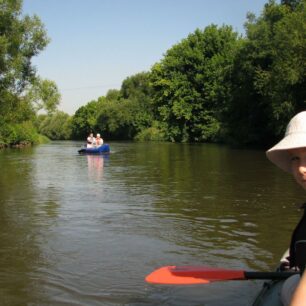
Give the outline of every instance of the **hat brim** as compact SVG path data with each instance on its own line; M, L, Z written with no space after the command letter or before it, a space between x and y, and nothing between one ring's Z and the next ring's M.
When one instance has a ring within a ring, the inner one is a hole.
M266 152L266 155L269 160L283 170L290 173L292 172L291 167L291 163L290 161L291 157L288 150L306 147L306 133L292 133L294 134L289 134L283 139L273 147Z

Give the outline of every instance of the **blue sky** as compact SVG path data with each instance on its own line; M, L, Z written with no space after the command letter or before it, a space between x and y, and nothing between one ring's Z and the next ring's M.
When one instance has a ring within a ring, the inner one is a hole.
M24 0L23 13L31 15L37 14L45 26L51 42L33 61L40 76L56 82L62 95L61 104L58 108L72 115L81 106L106 94L109 89L119 89L123 80L128 77L143 71L149 71L153 64L161 60L167 50L185 38L197 28L202 29L211 24L224 25L231 25L236 32L244 33L243 25L246 20L246 12L252 12L259 16L267 0Z

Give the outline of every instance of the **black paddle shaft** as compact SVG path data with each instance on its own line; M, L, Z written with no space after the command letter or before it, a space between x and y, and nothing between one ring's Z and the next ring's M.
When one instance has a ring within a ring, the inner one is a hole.
M275 280L286 279L291 276L297 274L299 274L299 272L290 271L287 271L283 272L244 272L245 278L248 279L268 279Z

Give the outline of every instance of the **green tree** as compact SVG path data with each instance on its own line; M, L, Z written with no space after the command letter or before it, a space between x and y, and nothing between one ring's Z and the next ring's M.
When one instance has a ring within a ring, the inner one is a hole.
M46 115L40 115L38 119L38 125L39 125L38 129L40 133L48 137L49 139L54 140L64 140L71 139L72 130L71 123L71 118L68 114L61 111L57 111L52 114Z
M105 97L108 100L119 100L121 95L120 90L114 89L110 89L107 93Z
M139 133L145 129L151 127L153 120L151 94L151 88L149 82L149 73L143 72L127 78L123 82L120 90L113 89L108 91L105 97L101 97L96 101L92 101L78 109L72 119L73 137L79 139L84 139L89 132L98 132L102 133L103 137L107 139L133 139Z
M30 17L28 16L21 17L22 0L1 0L0 3L0 98L2 115L12 111L15 107L14 103L19 103L18 99L14 101L13 106L8 96L13 95L18 96L22 93L26 86L32 83L35 78L35 69L31 63L32 57L36 55L45 48L49 40L43 25L37 16Z
M99 110L102 102L105 98L99 98L98 101L92 101L81 107L76 111L72 119L71 125L72 127L72 137L75 139L86 139L88 135L90 132L94 132L96 129L97 124L98 108Z
M136 133L137 133L147 128L151 127L153 120L153 107L152 92L152 88L150 84L150 72L141 72L125 79L122 84L120 91L121 95L121 99L129 100L133 110L133 124Z
M202 31L198 29L169 50L161 61L153 66L151 76L152 85L154 89L153 94L157 117L164 127L164 131L167 138L172 141L195 141L199 142L216 140L220 135L220 129L221 125L220 118L221 114L224 109L229 98L230 86L227 75L231 72L234 56L239 44L238 34L233 32L231 27L225 26L219 28L215 25L211 25Z
M301 110L305 109L305 73L306 47L305 32L306 28L305 7L305 1L296 7L294 11L287 5L278 4L274 1L269 1L265 6L261 15L258 19L253 15L249 15L246 25L247 37L236 59L232 76L232 98L229 104L226 120L228 124L229 137L236 143L245 144L255 144L268 145L276 141L284 132L285 127L292 115Z
M59 106L61 96L55 82L47 79L42 79L38 77L31 85L25 97L33 106L33 109L37 112L43 110L47 111L48 114L52 114L56 111L58 104Z
M263 96L271 101L271 124L268 125L269 130L271 130L274 137L279 138L284 132L287 123L294 114L300 111L305 110L306 106L306 19L306 0L299 5L296 4L295 10L288 13L275 25L275 34L272 42L274 51L274 58L269 77L263 87Z
M295 10L297 7L302 1L300 0L281 0L281 4L283 5L287 5L291 10Z
M133 124L133 120L135 112L135 104L129 100L116 100L103 99L99 98L101 102L97 118L97 122L96 129L101 132L104 138L109 139L132 139L136 133L135 128Z
M37 132L33 124L36 115L34 107L31 101L25 96L25 91L37 81L37 77L35 68L32 64L32 58L45 48L49 41L44 27L39 18L35 15L31 17L27 15L22 16L22 0L0 0L0 120L1 124L0 133L0 142L7 144L14 144L19 141L36 142L38 138Z

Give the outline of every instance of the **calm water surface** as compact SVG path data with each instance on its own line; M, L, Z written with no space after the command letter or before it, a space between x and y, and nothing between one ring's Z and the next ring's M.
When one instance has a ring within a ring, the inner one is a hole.
M77 142L54 142L49 144L21 150L5 150L0 152L0 305L212 305L249 305L262 283L254 281L223 282L197 286L155 286L144 283L144 276L162 265L195 265L265 271L273 269L289 243L291 232L301 213L297 208L306 197L289 176L279 170L267 161L263 151L237 150L218 145L162 144L120 142L110 143L112 153L108 156L79 156L77 151L83 143Z

